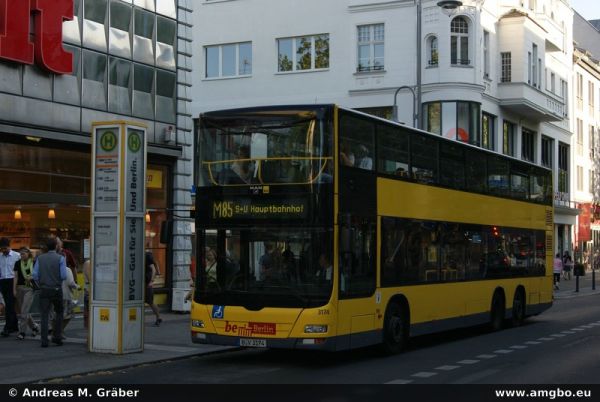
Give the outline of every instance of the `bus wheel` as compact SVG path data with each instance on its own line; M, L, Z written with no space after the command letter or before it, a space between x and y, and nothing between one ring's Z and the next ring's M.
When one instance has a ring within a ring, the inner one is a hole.
M526 304L522 289L518 289L515 294L513 302L512 313L512 322L513 326L521 326L525 319L525 310Z
M504 300L500 293L495 293L492 301L490 319L490 326L493 331L497 331L502 329L504 324L505 308Z
M388 354L395 354L401 352L407 344L409 332L408 314L406 312L404 307L392 301L387 307L385 315L383 332L383 350Z

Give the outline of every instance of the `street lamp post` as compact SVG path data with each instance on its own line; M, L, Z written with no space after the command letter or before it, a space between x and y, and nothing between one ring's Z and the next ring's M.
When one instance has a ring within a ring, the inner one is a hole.
M412 94L412 102L413 106L412 110L413 126L419 128L418 120L419 118L415 108L415 100L416 96L415 91L412 87L408 86L401 86L395 91L394 98L393 112L392 119L397 122L399 121L399 116L397 102L397 96L400 91L404 89L408 89Z
M397 95L401 89L409 89L413 95L413 113L414 127L421 129L422 127L421 109L422 97L422 12L422 0L415 0L417 17L416 48L416 84L414 89L407 86L402 86L397 89L394 96L393 120L398 122ZM456 0L439 0L436 5L445 11L451 11L456 9L462 5L462 1ZM416 107L415 104L415 97L416 99Z

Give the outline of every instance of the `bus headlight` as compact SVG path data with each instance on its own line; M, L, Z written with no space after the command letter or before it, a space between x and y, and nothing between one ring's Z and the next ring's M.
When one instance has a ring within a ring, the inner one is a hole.
M192 320L191 325L193 326L191 327L204 328L205 326L204 321L202 320Z
M328 329L327 325L306 325L304 331L306 333L326 333Z

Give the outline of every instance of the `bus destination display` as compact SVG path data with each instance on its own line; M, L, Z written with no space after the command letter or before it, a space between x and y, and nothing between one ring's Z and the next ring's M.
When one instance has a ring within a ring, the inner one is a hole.
M308 207L306 200L298 199L272 200L255 200L247 199L222 200L212 201L210 208L210 217L214 220L260 219L304 219L307 217Z

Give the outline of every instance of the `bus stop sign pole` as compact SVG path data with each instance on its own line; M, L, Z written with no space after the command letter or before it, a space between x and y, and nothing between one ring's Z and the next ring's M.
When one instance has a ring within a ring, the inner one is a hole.
M121 354L143 351L144 295L144 256L146 165L146 126L124 121L94 122L92 135L91 238L91 258L92 278L90 316L90 329L88 347L91 352Z

